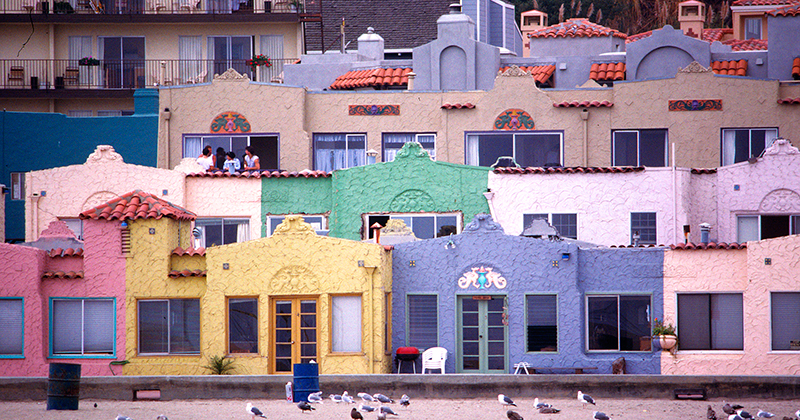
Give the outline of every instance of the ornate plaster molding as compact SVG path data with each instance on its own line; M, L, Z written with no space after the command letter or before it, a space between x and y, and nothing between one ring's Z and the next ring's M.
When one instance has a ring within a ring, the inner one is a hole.
M47 237L63 237L76 239L74 234L64 221L60 220L53 220L48 226L45 230L40 233L40 238Z
M228 81L232 80L237 81L249 81L250 79L247 74L242 74L238 73L235 69L230 68L223 73L214 76L213 80L219 80Z
M493 220L492 216L488 214L477 214L473 219L464 229L464 232L497 232L504 233L504 232L501 226Z
M531 74L523 70L517 65L512 65L504 71L499 71L497 76L510 77L532 77Z
M770 147L767 148L764 152L764 156L773 155L791 155L800 154L800 150L796 147L792 146L790 141L786 139L781 138L777 138Z
M707 68L703 66L696 61L694 61L688 65L684 68L679 69L678 73L711 73L714 71L710 68L711 67Z
M273 234L273 235L288 234L316 234L316 232L311 225L305 222L302 216L298 215L287 215L282 223L277 226Z
M759 206L759 213L783 213L787 212L794 213L800 212L800 194L794 191L787 189L777 189L772 191L763 198Z
M93 153L89 155L86 161L87 165L95 164L114 163L123 163L123 159L121 155L115 152L114 148L109 145L98 145Z

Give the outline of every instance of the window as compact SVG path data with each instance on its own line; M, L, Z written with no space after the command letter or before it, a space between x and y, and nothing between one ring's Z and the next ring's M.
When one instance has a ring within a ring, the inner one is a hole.
M332 352L361 352L362 338L362 330L361 317L362 313L361 304L361 296L332 296Z
M170 299L168 300L139 300L138 305L138 321L139 354L200 354L200 310L199 299Z
M228 311L229 327L228 331L229 339L229 353L258 353L258 300L255 298L230 298L228 301Z
M640 244L656 244L657 240L657 222L656 213L631 213L631 243L635 245Z
M67 116L71 118L86 117L92 117L93 115L93 111L91 110L69 110L67 114Z
M130 116L134 115L134 110L97 110L97 117L111 117Z
M409 294L407 297L407 330L406 345L411 347L415 347L422 350L438 346L438 295L419 295Z
M555 214L539 213L537 214L523 214L523 229L529 226L535 219L542 219L548 221L548 223L556 229L561 237L577 239L577 214Z
M741 243L745 242L791 235L800 234L800 215L747 215L737 217L737 242Z
M766 148L771 146L778 134L777 129L771 128L765 129L722 129L722 164L723 166L745 161L752 157L759 157Z
M0 334L3 338L0 342L0 358L21 357L24 355L24 335L23 298L0 298Z
M420 239L428 239L438 237L447 236L459 233L461 228L461 213L443 213L439 214L421 213L398 213L396 214L372 215L365 216L364 235L364 239L372 239L374 232L371 227L374 223L378 223L384 227L390 219L396 219L403 220L407 226L411 229L416 237Z
M279 143L278 136L272 135L205 136L200 136L184 135L183 142L183 157L197 158L206 146L211 146L214 154L220 148L227 152L231 151L235 153L236 157L244 164L245 147L252 146L259 159L261 170L279 170ZM218 163L218 169L223 165Z
M762 17L757 17L755 18L744 18L745 30L744 39L761 39L762 35Z
M329 172L339 169L343 169L365 165L366 161L366 135L362 134L323 134L317 133L313 135L314 141L314 169Z
M198 83L202 83L206 81L207 71L203 75L203 68L205 65L202 59L202 43L201 36L178 36L179 57L178 68L178 80L173 83L177 84L193 82ZM173 75L167 74L164 78L169 81Z
M249 240L249 219L207 218L209 219L196 219L195 226L200 229L201 234L199 241L202 247L208 247L228 244L242 242Z
M435 146L436 134L423 134L401 133L383 133L383 143L382 147L383 153L382 162L389 162L393 161L397 152L408 142L418 142L427 153L435 160Z
M76 218L62 218L61 221L65 222L67 226L75 235L78 240L83 240L83 220Z
M588 335L588 350L633 351L651 351L651 297L647 295L607 295L605 296L587 296Z
M327 216L323 215L306 215L302 215L305 223L309 223L319 234L327 230ZM267 216L267 236L272 236L272 235L279 224L283 222L286 216Z
M283 51L284 41L284 35L260 35L260 53L271 58L271 67L261 66L258 67L258 81L267 82L272 82L273 78L279 78L282 80L284 71L283 67L284 49Z
M519 133L502 133L468 134L466 141L466 164L487 167L495 163L499 157L509 156L513 157L517 164L523 167L545 167L562 166L562 148L563 132L521 132Z
M100 69L106 88L144 88L147 82L145 71L145 37L98 37L98 50L100 57Z
M772 338L772 350L800 350L800 292L773 292L771 295L771 316Z
M526 300L527 328L527 341L526 352L554 352L558 350L557 303L557 295L527 295Z
M250 36L208 36L208 56L210 63L209 75L222 74L230 68L232 68L242 75L248 75L249 79L253 79L252 68L245 63L253 57L253 47L254 39Z
M50 352L52 356L114 356L116 322L115 317L115 299L71 299L51 298L51 327L50 331L51 347Z
M663 167L667 166L668 160L668 130L664 129L644 129L640 130L617 130L612 132L612 166L636 166Z
M21 172L11 172L11 200L25 200L25 173Z
M694 294L678 294L678 336L682 350L743 350L743 297L742 293Z

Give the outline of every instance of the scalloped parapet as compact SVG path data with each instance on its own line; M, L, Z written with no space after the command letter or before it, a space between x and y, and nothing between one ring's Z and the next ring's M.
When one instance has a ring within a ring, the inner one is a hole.
M117 163L123 163L123 159L121 155L115 152L113 146L107 145L98 145L93 153L89 155L86 161L86 165L100 164Z
M496 232L504 235L504 231L501 225L495 222L490 214L476 214L473 219L464 229L464 233Z
M244 75L239 73L233 68L230 68L222 74L218 74L214 76L213 80L216 81L220 80L225 81L250 81L249 75L245 74Z
M395 159L416 158L425 158L430 159L429 153L423 149L420 143L416 142L408 142L396 153Z
M792 145L788 139L778 138L773 142L771 146L767 148L764 152L764 156L777 155L791 155L800 154L800 150Z
M302 216L298 215L287 215L284 219L275 229L273 235L292 234L302 234L315 235L316 232L311 225L305 222Z
M60 220L55 220L50 223L46 229L42 231L39 237L42 238L66 238L77 239L73 232L67 225L64 221Z

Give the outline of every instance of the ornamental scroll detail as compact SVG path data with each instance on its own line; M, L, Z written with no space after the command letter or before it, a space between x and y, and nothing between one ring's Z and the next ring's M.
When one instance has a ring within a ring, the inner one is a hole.
M213 133L247 133L251 131L251 125L244 116L236 112L229 111L220 114L214 118L209 130Z
M703 100L669 100L668 111L722 111L722 99L705 99Z
M498 130L522 130L520 129L532 130L535 128L535 124L531 116L526 111L519 109L508 109L499 115L494 122L494 128Z
M396 116L400 115L400 105L349 105L349 115L354 116Z
M478 267L473 267L470 272L464 273L458 281L459 288L466 289L472 286L478 289L485 290L493 285L498 289L504 289L507 284L506 279L498 273L494 271L492 267L487 267L482 266Z

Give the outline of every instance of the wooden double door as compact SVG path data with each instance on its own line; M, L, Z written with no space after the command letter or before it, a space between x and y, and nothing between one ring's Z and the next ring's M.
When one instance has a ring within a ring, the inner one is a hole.
M273 316L271 364L271 370L275 373L293 373L293 363L309 363L313 360L317 362L318 350L318 301L316 297L287 297L272 299L271 306Z

